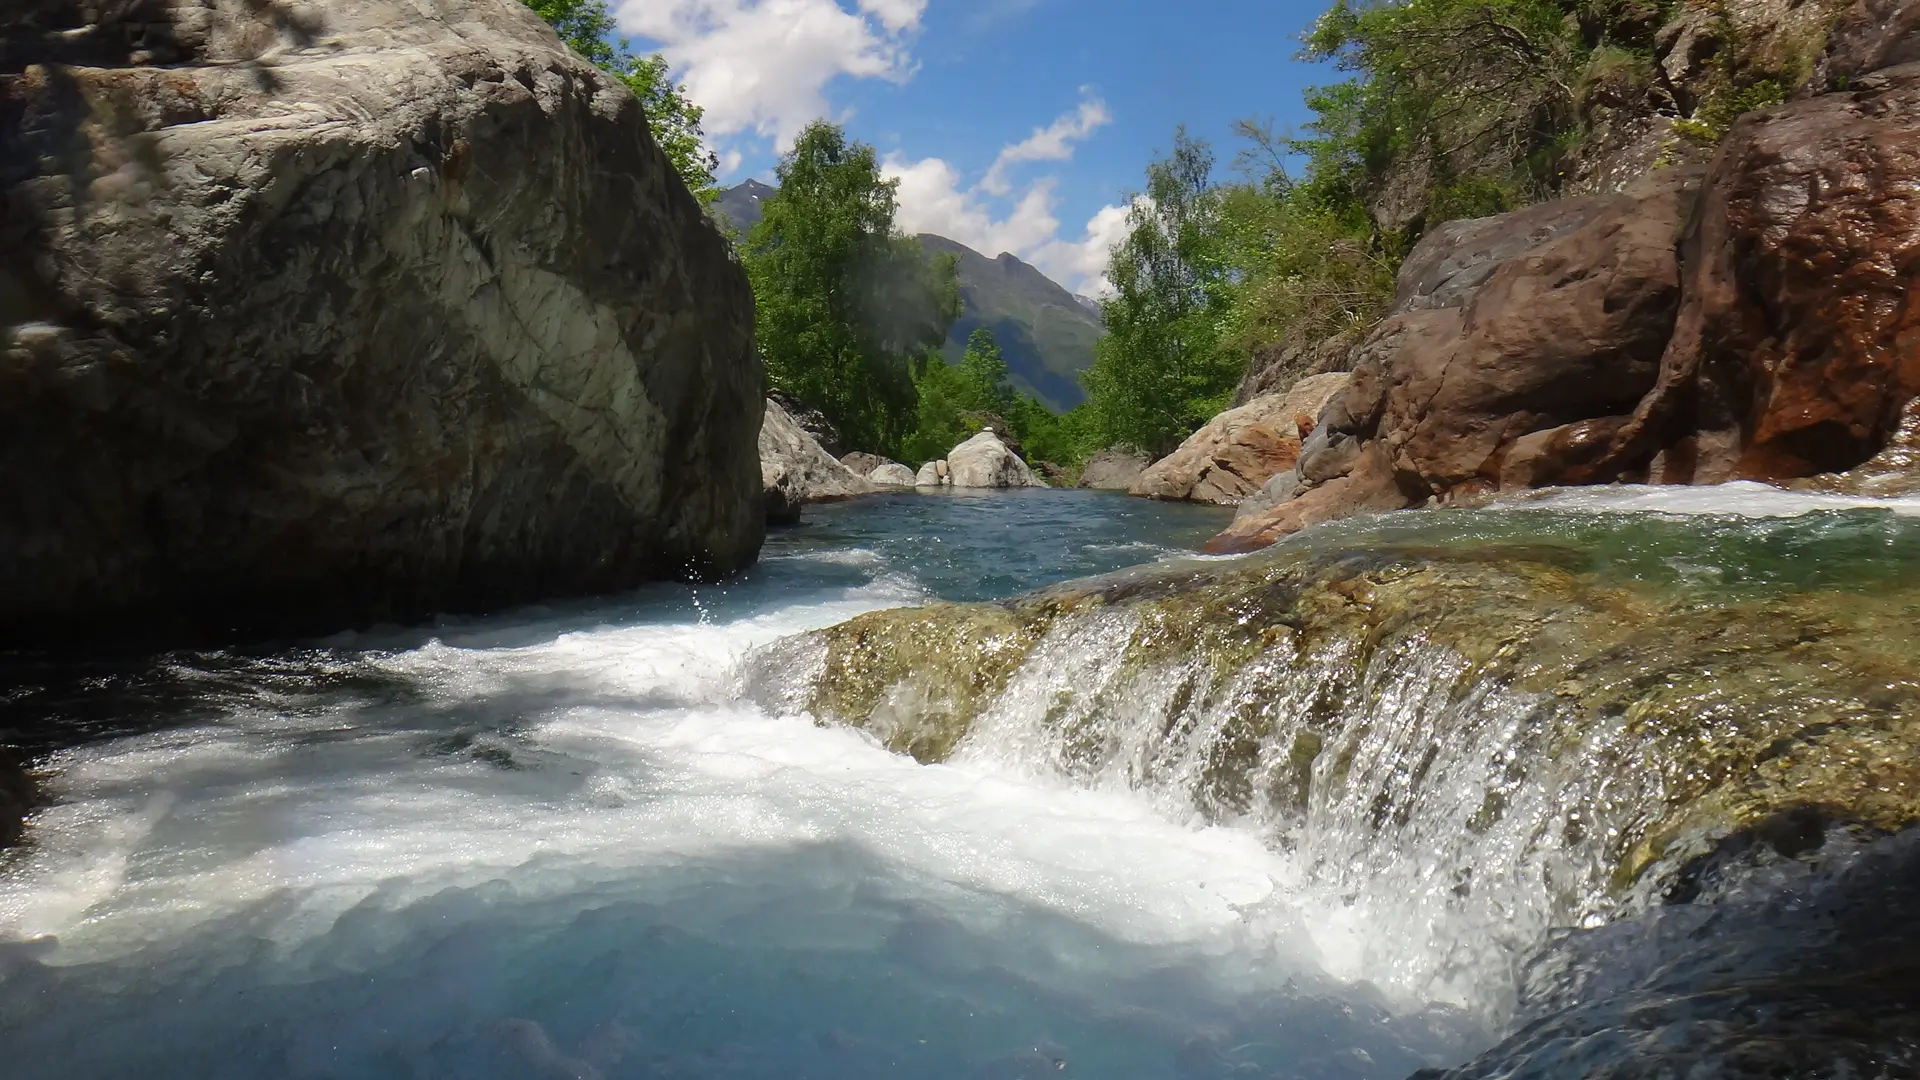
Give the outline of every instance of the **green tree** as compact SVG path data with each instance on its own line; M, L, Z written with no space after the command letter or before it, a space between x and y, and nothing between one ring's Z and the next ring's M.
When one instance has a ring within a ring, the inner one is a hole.
M981 326L972 331L959 365L971 398L966 408L974 411L992 413L1011 422L1017 402L1017 396L1011 385L1009 369L1002 350L998 345L991 330Z
M624 83L640 101L652 135L686 185L705 206L718 197L716 155L705 145L702 126L705 111L687 97L684 86L673 82L664 56L639 57L629 52L628 41L615 35L616 23L604 0L524 0L578 56Z
M977 433L992 417L1004 425L1006 432L1022 442L1036 432L1049 429L1058 419L1034 398L1014 391L1005 357L989 328L975 328L960 361L950 364L936 351L928 354L914 377L919 400L912 433L901 444L903 458L917 463L944 457L954 446Z
M746 236L742 253L755 294L758 340L773 384L826 413L851 448L881 453L895 453L917 423L918 406L915 367L944 340L961 311L954 259L929 259L916 241L895 232L895 183L883 179L873 147L848 141L839 127L819 121L807 128L778 165L779 191L763 203L763 218Z
M1115 292L1101 304L1108 332L1097 348L1094 363L1082 378L1089 392L1090 426L1096 439L1159 453L1169 450L1223 406L1242 373L1245 359L1226 346L1235 277L1226 259L1221 226L1222 192L1212 184L1214 157L1206 142L1189 138L1183 128L1176 133L1172 154L1149 165L1146 192L1132 201L1126 236L1114 251L1108 275Z

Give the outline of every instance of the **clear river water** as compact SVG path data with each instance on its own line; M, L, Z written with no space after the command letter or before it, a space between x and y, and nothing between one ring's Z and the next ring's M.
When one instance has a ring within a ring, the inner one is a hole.
M11 690L0 722L31 745L28 716L96 736L80 746L41 746L50 803L0 870L0 1050L7 1077L712 1078L716 1080L1390 1078L1466 1060L1495 1040L1498 1009L1468 992L1413 994L1368 958L1447 948L1315 878L1251 827L1206 823L1116 786L1084 787L980 753L922 767L858 733L754 707L741 692L741 667L756 648L872 610L933 600L984 600L1186 552L1224 525L1228 512L1071 491L973 496L896 495L810 509L804 527L774 534L756 571L720 587L663 586L594 601L248 651L186 653L75 672L50 667ZM1736 490L1644 507L1627 494L1570 511L1776 510L1777 497Z

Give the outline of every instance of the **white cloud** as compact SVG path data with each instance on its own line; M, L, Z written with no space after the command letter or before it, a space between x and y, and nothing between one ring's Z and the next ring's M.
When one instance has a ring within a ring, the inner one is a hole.
M1011 187L1006 175L1009 168L1016 164L1043 161L1066 161L1072 158L1074 144L1089 138L1097 129L1112 121L1104 102L1094 97L1087 97L1075 111L1062 116L1045 128L1037 128L1027 139L1003 149L980 183L981 188L992 194L1005 195Z
M1111 252L1126 236L1130 204L1104 206L1086 224L1082 238L1074 241L1056 240L1034 252L1030 261L1056 280L1067 284L1073 292L1100 299L1113 291L1106 276L1111 260Z
M926 9L927 0L859 0L859 10L878 17L887 29L895 33L917 26Z
M1124 236L1128 204L1105 207L1095 214L1077 237L1063 237L1056 211L1057 177L1042 177L1029 181L1017 194L1007 174L1011 166L1022 163L1071 160L1075 145L1112 120L1103 102L1089 96L1079 107L1021 141L1003 148L980 181L969 187L956 169L940 157L911 161L892 155L882 164L886 176L899 182L897 224L908 233L933 233L953 239L991 257L1007 251L1027 261L1072 291L1097 296L1109 291L1105 276L1113 246Z
M824 92L828 83L841 76L905 81L915 70L906 40L919 28L927 0L859 0L851 11L838 0L622 0L617 10L621 31L656 42L693 100L705 108L704 128L717 142L748 133L772 139L784 149L807 123L833 114Z
M908 233L933 233L953 239L991 257L1007 251L1027 261L1071 291L1097 297L1109 291L1105 276L1113 246L1125 235L1127 204L1104 207L1088 221L1078 238L1062 237L1055 211L1057 182L1051 177L1035 181L1002 213L997 213L981 188L963 188L959 172L938 157L909 162L891 157L883 164L886 175L899 181L897 224Z

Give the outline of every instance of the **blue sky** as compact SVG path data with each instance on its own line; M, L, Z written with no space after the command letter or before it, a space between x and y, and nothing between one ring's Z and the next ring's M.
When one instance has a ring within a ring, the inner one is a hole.
M623 0L615 6L636 48L664 51L696 101L708 108L708 128L732 183L753 175L769 180L778 151L804 123L820 114L844 122L853 137L876 145L901 183L901 224L911 230L939 232L993 254L1009 249L1077 291L1096 292L1130 192L1140 187L1143 168L1181 123L1215 143L1224 172L1234 153L1229 126L1237 117L1271 117L1284 126L1305 122L1302 89L1338 74L1296 61L1299 35L1329 0L773 0Z

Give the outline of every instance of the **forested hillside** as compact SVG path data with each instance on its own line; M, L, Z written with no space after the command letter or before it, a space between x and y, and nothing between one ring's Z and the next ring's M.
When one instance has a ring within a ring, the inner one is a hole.
M1029 434L1027 453L1069 463L1111 445L1162 455L1240 396L1348 365L1348 348L1391 306L1396 270L1422 235L1445 221L1495 214L1561 195L1612 190L1636 175L1706 155L1739 114L1787 99L1811 78L1839 0L1789 5L1772 0L1416 0L1403 3L1339 0L1302 34L1303 55L1327 62L1344 77L1307 93L1311 122L1287 132L1254 118L1239 123L1231 158L1182 129L1147 170L1109 274L1114 289L1095 320L1085 306L1017 259L988 259L946 239L903 237L893 226L893 194L870 149L822 123L781 164L781 189L751 183L717 194L716 214L734 222L762 311L760 337L774 383L830 416L856 448L901 454L922 422L921 389L963 370L968 342L994 348ZM698 143L698 114L656 63L603 48L595 60L623 75L649 101L657 132L695 191L710 191L710 158L675 150ZM568 27L599 29L597 0L528 0L583 49ZM1006 402L995 387L981 385L961 397ZM812 190L790 191L794 174L811 177ZM1252 118L1273 103L1246 102Z
M1087 397L1079 377L1093 362L1095 346L1103 333L1096 306L1086 304L1032 266L1006 252L993 259L957 241L931 234L917 237L926 251L954 256L962 308L941 352L949 362L959 363L975 330L988 329L1004 353L1013 387L1058 412L1080 404ZM723 190L713 205L716 216L742 237L762 219L764 202L778 193L776 189L755 179Z

